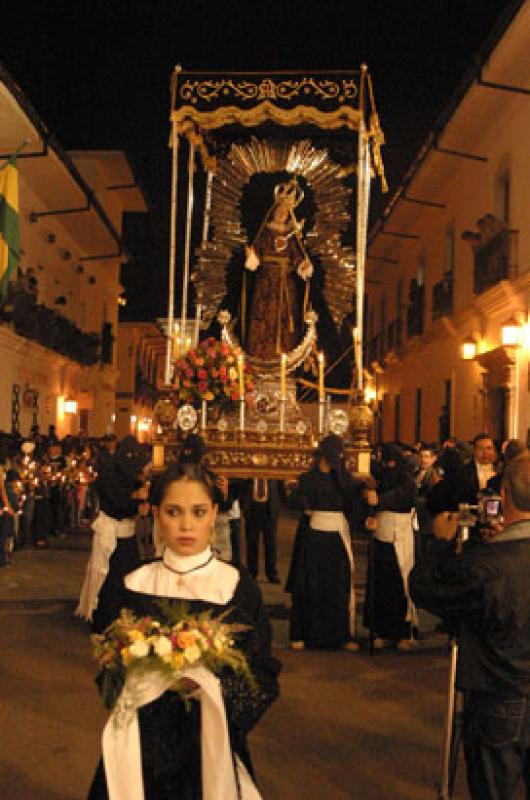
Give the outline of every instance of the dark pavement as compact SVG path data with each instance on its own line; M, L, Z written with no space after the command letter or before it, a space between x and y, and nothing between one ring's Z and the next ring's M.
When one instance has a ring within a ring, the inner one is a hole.
M439 768L448 668L447 639L433 632L434 619L422 618L422 636L418 652L403 654L387 651L370 656L365 647L360 654L308 651L296 654L288 650L287 596L281 587L260 582L273 622L276 654L284 664L281 680L282 694L251 735L250 742L263 800L436 800L435 783ZM0 713L2 732L0 751L0 800L84 800L99 756L99 739L106 717L94 685L95 670L87 626L73 616L90 544L90 532L86 530L52 542L48 549L24 549L16 552L13 565L0 571ZM296 521L286 515L281 521L279 536L279 569L282 580L286 577ZM363 596L367 544L358 541L356 549L359 607ZM461 768L455 800L468 798Z

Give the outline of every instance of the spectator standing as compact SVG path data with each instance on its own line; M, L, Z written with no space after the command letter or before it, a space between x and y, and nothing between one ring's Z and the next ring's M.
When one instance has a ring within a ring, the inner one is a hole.
M279 481L262 478L256 478L247 482L243 492L243 498L242 503L245 522L246 552L247 569L256 580L259 572L259 548L260 538L263 537L264 562L266 578L271 583L280 584L277 568L277 526L280 507Z
M530 584L528 577L530 570L530 457L527 453L511 460L506 467L501 492L505 526L480 541L467 542L461 555L456 555L454 541L457 531L457 515L447 511L435 520L434 533L437 540L427 555L414 569L410 577L410 592L418 605L459 625L456 688L464 693L464 749L471 800L507 800L514 797L520 780L525 779L526 797L530 796L530 715L528 699L530 694Z

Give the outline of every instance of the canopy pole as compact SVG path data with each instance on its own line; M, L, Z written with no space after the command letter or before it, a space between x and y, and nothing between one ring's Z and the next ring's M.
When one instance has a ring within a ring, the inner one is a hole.
M355 386L358 391L362 393L364 387L363 364L363 323L366 251L369 194L370 186L370 155L365 121L364 94L367 67L363 64L361 68L360 95L359 103L360 117L358 135L357 201L357 222L356 241L357 245L356 260L356 329L354 340L356 377Z
M166 387L171 384L172 376L173 337L174 317L175 280L176 258L176 237L178 168L178 147L179 141L176 122L173 120L171 132L172 162L171 203L170 236L169 271L168 308L167 314L166 343L165 378Z
M189 280L191 242L191 228L194 198L194 181L195 159L195 139L193 133L190 133L188 137L189 146L188 167L187 210L186 221L185 240L184 266L182 292L181 317L181 330L182 344L186 349L186 334L187 312Z

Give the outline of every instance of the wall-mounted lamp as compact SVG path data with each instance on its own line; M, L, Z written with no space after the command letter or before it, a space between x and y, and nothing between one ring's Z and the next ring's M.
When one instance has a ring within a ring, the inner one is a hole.
M523 329L520 323L513 317L501 326L501 337L502 345L506 347L519 347L522 345Z
M77 413L78 405L76 400L70 399L66 399L64 403L64 413L73 415Z
M377 393L375 388L370 386L369 386L365 388L364 393L364 399L367 404L369 404L374 401L375 401L377 397Z
M117 297L117 304L122 307L125 307L127 304L127 299L125 296L121 295Z
M477 354L478 348L477 342L475 338L470 335L461 342L460 349L460 353L462 360L467 361L474 360Z

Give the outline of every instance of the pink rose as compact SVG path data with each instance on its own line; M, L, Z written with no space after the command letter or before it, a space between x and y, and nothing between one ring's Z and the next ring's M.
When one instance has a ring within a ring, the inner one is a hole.
M194 372L193 369L188 367L185 371L185 374L187 378L191 378L194 376Z
M208 386L206 382L199 382L199 383L198 387L200 392L204 392L203 393L207 391Z
M227 370L225 366L221 366L219 371L219 375L221 382L226 383L228 377Z
M208 375L207 371L203 369L199 369L197 373L199 380L203 381L207 380L208 376Z

